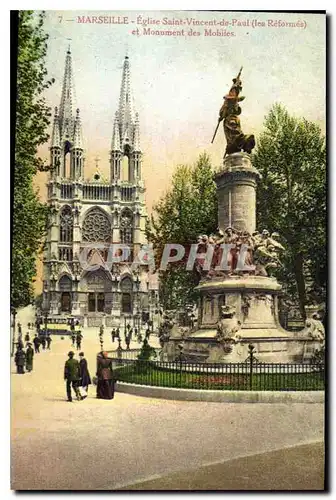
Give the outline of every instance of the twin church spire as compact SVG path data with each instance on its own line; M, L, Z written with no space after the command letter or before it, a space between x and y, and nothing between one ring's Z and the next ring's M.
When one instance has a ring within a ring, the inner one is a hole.
M65 67L60 107L55 109L51 141L51 161L54 168L54 175L65 178L70 176L71 179L82 179L84 175L84 157L82 128L79 109L75 109L74 85L71 52L69 47L66 56ZM138 113L134 111L129 59L127 55L124 60L118 109L115 114L112 136L110 155L110 170L111 182L115 182L121 179L121 172L125 169L124 164L126 160L129 181L140 179L141 158L139 120ZM67 169L67 162L70 163L70 169Z

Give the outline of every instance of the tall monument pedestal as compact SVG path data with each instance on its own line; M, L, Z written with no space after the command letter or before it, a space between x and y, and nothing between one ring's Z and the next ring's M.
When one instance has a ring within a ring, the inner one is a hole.
M233 227L237 230L242 231L247 231L252 234L256 226L256 194L257 182L261 177L258 171L252 166L250 156L245 153L235 153L225 157L223 163L223 169L215 175L215 179L217 186L218 208L218 215L219 227L223 230L228 227Z
M321 344L319 340L312 337L306 328L301 332L288 332L281 327L278 318L278 296L281 291L281 286L274 277L260 274L258 268L249 271L234 269L210 274L203 279L197 287L200 293L198 325L194 331L182 335L177 328L171 330L171 335L163 350L166 359L173 360L182 355L186 361L203 362L244 362L249 354L248 345L253 344L256 359L261 362L302 362L308 359ZM233 228L238 235L248 234L250 238L256 228L256 187L260 175L251 163L250 156L245 153L235 153L225 157L222 170L215 177L218 196L218 215L219 227L224 234L226 229Z

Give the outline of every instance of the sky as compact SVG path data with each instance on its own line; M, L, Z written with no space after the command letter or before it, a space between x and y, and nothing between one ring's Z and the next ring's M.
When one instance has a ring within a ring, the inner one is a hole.
M109 170L109 156L114 116L118 103L124 57L129 55L135 111L139 113L141 141L143 156L143 175L146 185L146 202L149 211L169 187L174 169L178 164L191 164L197 161L199 154L205 151L210 155L214 169L221 165L225 147L223 127L219 129L213 145L211 141L224 95L228 92L233 78L242 66L243 96L241 122L244 133L260 134L264 118L274 102L281 102L291 114L317 122L325 132L325 85L326 75L325 16L321 14L309 14L184 11L47 11L44 28L49 35L47 61L48 78L55 78L55 84L45 92L47 101L51 107L59 106L66 52L70 43L72 55L76 98L76 106L80 108L86 154L85 178L91 178L95 171L95 158L98 154L100 171L107 177ZM127 18L128 24L100 24L78 22L84 16L97 16ZM141 21L150 19L145 29L183 32L183 35L146 35ZM40 174L37 180L41 196L45 199L46 174ZM41 148L41 155L49 159L48 144ZM276 26L280 22L295 23L297 26ZM217 21L217 26L203 23ZM190 30L201 35L190 35Z

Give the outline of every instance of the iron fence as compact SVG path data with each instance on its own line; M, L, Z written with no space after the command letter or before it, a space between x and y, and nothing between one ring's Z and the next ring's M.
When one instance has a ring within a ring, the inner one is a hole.
M137 348L139 349L120 349L122 350L117 349L112 351L108 351L108 354L109 358L121 360L137 360L139 355L140 355L141 349ZM161 349L157 348L155 350L157 358L158 357L161 350Z
M307 364L261 363L248 359L243 363L229 363L225 364L213 363L194 363L183 361L168 362L153 360L146 360L136 359L137 350L132 351L123 351L121 356L109 354L113 361L115 377L117 381L143 385L166 387L211 390L232 390L277 391L305 391L324 390L325 385L324 364Z

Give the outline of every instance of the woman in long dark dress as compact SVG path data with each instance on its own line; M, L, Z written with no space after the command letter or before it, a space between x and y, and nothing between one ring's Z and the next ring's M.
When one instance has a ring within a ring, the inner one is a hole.
M33 363L34 351L32 348L32 344L29 342L28 341L26 352L26 369L29 373L30 372L33 370Z
M86 390L84 391L88 392L88 387L91 383L91 380L90 375L88 369L87 361L84 357L84 353L80 351L79 355L80 359L79 366L80 364L80 370L81 386Z
M112 360L108 358L108 352L103 352L97 356L97 379L98 377L97 386L97 398L102 399L114 399L114 384L113 377Z

